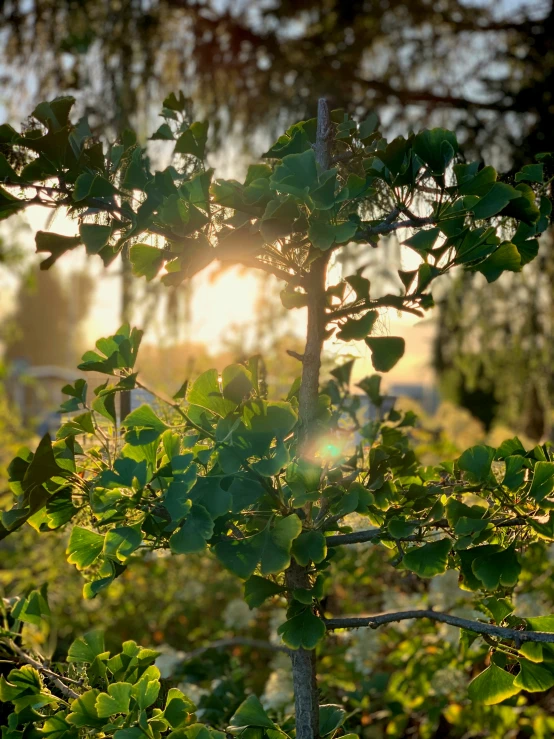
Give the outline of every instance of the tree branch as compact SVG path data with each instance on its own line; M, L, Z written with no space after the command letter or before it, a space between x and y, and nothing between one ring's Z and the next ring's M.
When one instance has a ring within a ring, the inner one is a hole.
M327 324L333 322L341 318L350 316L363 311L373 309L380 307L393 307L401 311L407 312L422 318L423 314L419 309L404 304L407 302L414 302L420 297L416 295L400 296L389 295L375 300L364 301L362 304L357 301L328 313L326 317Z
M418 541L422 537L414 536L403 537L398 539L379 529L370 529L344 534L337 534L326 537L326 542L329 547L354 544L367 542L379 539L406 541ZM488 522L499 528L524 525L528 523L528 519L521 517L512 518L492 519ZM447 519L442 519L437 521L426 523L423 521L414 521L414 525L428 528L443 528L449 525Z
M437 216L429 216L431 217L418 218L416 219L412 218L405 220L392 223L387 222L386 220L381 223L368 227L358 232L355 238L368 238L373 235L384 235L403 228L413 228L425 225L435 224L437 221Z
M79 694L66 685L62 680L62 679L40 662L29 655L20 648L11 640L8 643L9 648L18 655L19 658L39 671L51 682L59 689L62 694L69 698L74 699L79 697Z
M445 613L426 609L387 613L364 617L348 617L324 619L327 630L332 630L342 628L357 628L364 627L377 628L382 625L413 619L426 619L458 627L474 633L512 640L518 643L525 642L554 643L554 633L511 629L458 617Z

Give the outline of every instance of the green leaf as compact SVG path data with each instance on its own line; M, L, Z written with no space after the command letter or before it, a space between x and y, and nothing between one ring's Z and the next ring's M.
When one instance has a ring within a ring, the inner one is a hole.
M368 397L371 402L377 407L381 406L384 396L380 394L381 376L379 375L372 375L364 378L357 384Z
M554 491L554 463L550 462L539 461L535 465L533 475L533 479L529 493L530 497L534 499L536 502L540 502Z
M539 537L548 541L554 541L554 512L550 511L547 521L540 521L531 518L529 519L529 524Z
M476 445L464 451L457 462L458 468L467 473L468 479L472 482L483 482L489 479L491 472L492 460L493 462L496 450L492 447L484 445Z
M202 122L194 122L185 132L181 134L177 140L175 148L175 153L180 154L191 154L200 159L204 159L209 125L207 121Z
M495 705L515 695L520 691L519 687L515 686L514 676L492 663L487 669L472 680L468 687L468 694L471 700L486 705Z
M331 370L330 374L338 381L340 385L348 386L350 382L351 375L355 360L351 360Z
M151 665L138 682L133 685L132 691L132 695L135 699L140 709L143 710L153 704L157 700L161 686L159 678L160 674L159 669Z
M409 157L409 149L408 142L403 136L399 136L392 141L382 150L378 149L375 153L378 158L382 161L393 176L395 177L404 169L407 162L407 154Z
M107 179L100 175L87 172L79 175L75 183L75 187L73 193L73 201L80 202L88 198L92 198L105 201L111 201L117 190Z
M81 637L76 638L69 648L68 655L68 662L73 663L92 663L96 657L105 652L104 637L104 630L96 629L86 633Z
M72 727L65 719L64 714L55 714L48 717L40 730L40 735L49 739L68 739L71 735Z
M118 713L128 714L129 709L130 699L132 687L131 683L121 682L108 685L108 693L99 693L96 699L96 710L99 717L106 718Z
M145 276L147 281L151 281L159 272L164 262L164 253L161 249L145 244L134 244L129 251L129 256L132 266L133 274L138 277Z
M327 555L327 551L326 538L323 533L319 531L312 530L302 532L294 541L292 547L292 553L297 562L302 566L307 566L311 561L317 564L323 561Z
M308 237L314 247L324 251L328 250L334 244L341 244L352 240L356 232L358 227L355 221L350 220L337 224L333 224L318 220L313 220L310 224L308 231Z
M440 233L440 228L436 227L426 230L421 230L402 243L418 252L429 252L433 247Z
M142 534L136 529L125 525L120 527L116 527L108 531L105 537L104 544L104 555L122 563L126 562L134 551L139 547L142 541Z
M483 584L486 589L491 590L496 590L499 586L508 587L514 587L517 583L521 569L515 549L515 543L506 549L491 552L491 547L481 547L485 552L473 560L472 567L473 573Z
M545 665L539 665L525 659L519 659L520 671L515 678L514 683L514 687L525 690L528 692L543 692L550 689L554 686L554 672Z
M514 611L514 607L508 599L502 598L489 597L483 600L483 602L486 607L491 613L496 623L500 624Z
M311 148L301 153L288 155L282 158L281 164L276 167L270 179L270 188L283 192L301 196L305 191L317 186L319 182L318 180L315 153Z
M126 441L131 444L140 446L155 441L166 431L168 427L154 412L148 404L143 404L128 415L121 424L124 428L128 429L126 436Z
M260 546L260 567L263 575L274 574L281 572L289 565L290 561L292 542L299 536L302 529L301 521L295 513L277 520L273 528L267 528L258 535Z
M169 542L171 550L174 554L184 554L202 552L206 546L206 541L210 539L213 534L214 524L212 518L204 507L200 505L194 504L191 509L180 529L172 535Z
M167 123L163 123L151 137L151 140L173 140L174 138L173 133L170 127Z
M269 453L257 462L252 463L252 467L256 472L264 477L272 477L278 474L288 463L290 459L288 448L280 438L273 449Z
M290 403L285 401L271 401L255 400L248 403L243 412L243 420L246 426L257 435L267 435L271 438L275 438L282 440L290 433L296 424L298 419L297 413Z
M387 530L392 537L398 539L402 539L412 535L417 525L403 519L403 518L395 516L387 523Z
M527 181L539 183L543 183L544 168L544 164L528 164L523 166L521 170L515 174L515 178L516 182Z
M458 150L458 144L455 134L442 128L434 128L434 129L422 131L415 136L413 140L413 149L423 162L428 165L433 175L442 175L450 162Z
M226 568L242 579L246 580L252 575L259 562L259 550L254 541L256 537L250 537L245 539L227 539L217 543L213 548L217 557Z
M459 195L474 195L483 196L490 190L497 179L497 171L491 166L486 166L472 176L468 168L474 169L479 164L475 162L469 165L455 165L454 168L459 184L458 191Z
M260 607L264 601L273 596L282 593L285 589L272 581L256 575L252 575L244 584L244 599L251 609Z
M544 661L544 656L543 645L539 643L533 642L525 642L519 649L519 653L528 660L533 663L540 663Z
M263 708L258 698L252 694L247 697L240 705L230 720L230 727L243 728L252 726L273 729L277 728L273 722L269 718Z
M75 98L71 96L62 96L56 98L50 102L41 102L35 108L32 115L47 127L49 131L58 131L67 125L70 111L75 102Z
M281 573L290 563L292 541L300 534L302 526L297 514L278 519L272 529L269 525L264 530L253 536L244 539L224 540L215 545L214 550L217 556L225 567L243 579L248 579L259 564L263 575Z
M100 728L105 724L105 720L99 717L96 708L96 699L101 691L94 689L86 692L70 704L71 711L66 718L67 722L79 728Z
M320 734L323 737L333 733L341 726L342 726L347 717L347 712L338 705L328 704L319 706Z
M358 132L360 140L364 141L375 132L378 126L379 122L378 118L377 113L371 112L366 119L359 124L359 128Z
M249 397L254 388L251 374L243 365L237 364L233 364L224 368L222 374L222 385L223 397L238 405Z
M514 455L506 457L505 462L506 467L504 477L501 484L514 491L519 489L524 484L526 469L526 461L524 457L517 455Z
M168 109L172 111L181 112L185 111L187 103L187 99L184 95L182 91L179 91L179 97L176 96L174 92L172 92L164 99L162 104L164 108Z
M101 249L105 247L108 243L112 233L112 227L108 225L91 224L87 223L81 223L79 229L81 241L85 244L87 254L91 255L98 254Z
M67 561L71 564L75 564L78 570L85 569L93 564L98 558L102 551L104 543L104 537L88 529L76 526L72 530L67 548Z
M362 270L358 270L357 274L351 275L344 278L346 283L350 285L356 294L356 300L368 300L370 295L370 281L359 273Z
M554 616L550 615L549 616L545 616L529 618L525 619L528 627L533 631L540 631L554 633Z
M189 403L196 405L209 410L223 418L236 408L237 403L225 398L220 390L217 370L212 369L205 372L198 377L192 385L189 391L188 398Z
M195 708L194 704L177 688L171 688L168 693L163 716L173 728L180 726L188 720L189 714L193 712Z
M376 310L368 311L361 319L348 318L336 335L337 338L343 341L361 340L370 334L379 314Z
M47 601L46 586L42 586L41 590L32 590L27 597L19 600L16 605L11 608L11 617L26 623L30 623L39 626L50 620L51 614Z
M520 197L522 195L516 189L504 183L495 182L489 191L475 202L466 201L466 207L472 211L475 219L487 219L497 214L505 208L510 201Z
M269 201L260 223L260 230L264 240L269 243L273 242L277 239L285 237L291 234L294 229L294 223L300 215L300 212L293 196L288 196L283 200L273 199Z
M403 563L406 568L414 572L420 577L429 578L437 575L442 574L446 571L448 562L448 556L452 548L452 540L445 538L438 541L426 544L420 547L415 547L409 550L405 555L403 559Z
M487 282L492 283L505 271L517 272L521 271L521 255L516 245L510 242L503 242L494 252L476 267L477 270L486 276Z
M530 186L524 183L520 183L514 187L519 196L508 203L502 214L514 218L531 227L539 222L541 218L541 210L537 204L534 191Z
M315 616L310 607L307 607L301 604L297 604L298 608L292 607L288 610L294 614L286 620L278 629L278 634L280 634L285 645L294 650L301 648L309 650L314 649L323 638L326 632L325 625L322 620Z
M9 672L7 681L3 676L0 676L0 702L13 702L17 705L18 699L28 696L32 696L32 700L36 700L37 704L39 703L39 698L42 688L42 683L39 672L34 668L29 665L25 665L19 669L14 669Z
M303 128L297 125L290 129L290 135L287 133L281 136L277 141L267 152L262 155L263 158L271 158L282 159L289 155L301 153L311 148L310 142L306 132Z
M405 348L405 340L400 337L366 337L365 341L371 351L373 367L376 371L387 372L392 369L404 354Z

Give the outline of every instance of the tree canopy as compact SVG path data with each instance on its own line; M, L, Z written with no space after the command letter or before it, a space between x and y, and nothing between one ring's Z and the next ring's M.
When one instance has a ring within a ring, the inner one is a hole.
M188 555L209 551L244 584L244 599L251 608L283 594L288 600L286 619L277 631L292 659L296 739L335 735L347 718L342 707L319 705L316 653L330 631L421 619L455 626L487 644L489 665L469 685L471 699L491 706L525 691L540 692L554 686L552 616L517 616L507 598L522 574L521 555L529 542L554 540L551 497L554 489L554 464L548 444L527 449L516 436L495 447L477 444L443 465L422 466L409 442L415 414L386 408L377 373L358 383L377 415L364 418L362 398L350 392L352 361L335 368L325 386L320 385L321 356L326 339L366 342L376 372L386 373L404 356L404 339L375 332L378 314L389 307L419 315L432 306L434 280L454 269L480 273L492 284L505 272L518 273L537 257L539 236L549 224L554 163L550 153L542 153L507 180L489 165L464 160L455 133L439 127L386 140L373 113L359 122L320 99L317 117L293 124L247 172L244 182L219 179L205 165L209 121L188 122L185 95L172 93L163 101L163 121L151 138L174 143L174 160L162 171L152 171L146 151L129 130L107 147L93 137L85 118L71 121L72 97L61 97L36 106L33 124L20 131L6 124L0 127L2 179L0 213L5 219L33 204L68 212L78 220L74 237L39 230L35 242L45 270L79 245L108 264L126 248L135 276L175 286L218 260L268 272L283 281L281 299L286 309L307 306L307 333L299 377L282 400L269 400L257 357L187 379L171 398L153 391L155 401L118 414L115 399L134 389L147 390L136 367L143 332L126 324L85 353L78 369L107 376L91 393L83 377L64 387L66 419L53 441L47 433L34 452L22 448L8 469L15 505L1 516L0 538L6 538L27 524L42 533L71 525L66 559L85 575L84 597L92 599L116 581L142 552ZM16 733L38 725L42 732L100 731L116 738L219 736L217 731L196 721L194 704L177 688L160 698L159 671L151 666L156 654L129 641L112 657L98 633L88 634L70 647L67 661L87 666L77 684L62 664L57 674L17 644L11 626L49 616L44 591L36 590L5 614L5 646L27 663L0 680L3 699L15 706L7 727ZM322 603L336 551L357 542L390 550L389 566L425 580L453 569L487 615L486 621L426 608L353 617L329 612ZM397 234L419 257L418 269L397 272L402 290L376 296L363 268L329 285L328 264L348 243L365 254L386 246L389 234ZM292 721L278 727L251 694L230 717L229 733L275 739L292 731ZM357 511L370 527L353 532L346 517ZM58 693L46 689L42 679L50 680Z

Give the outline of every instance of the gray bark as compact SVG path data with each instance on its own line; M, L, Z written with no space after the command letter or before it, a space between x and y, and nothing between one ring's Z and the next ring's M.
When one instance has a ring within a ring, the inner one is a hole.
M308 296L308 313L306 345L302 360L302 379L299 394L299 409L300 427L299 454L305 453L309 449L313 435L314 423L318 408L319 378L322 351L325 335L325 296L328 255L324 254L311 263L308 279L305 286ZM300 649L291 653L296 719L296 739L317 739L319 735L319 705L316 670L316 651ZM329 169L331 158L331 123L328 105L326 99L319 99L318 114L317 138L315 146L316 160L323 170ZM289 589L310 587L310 580L306 566L302 567L293 560L286 573L286 584Z

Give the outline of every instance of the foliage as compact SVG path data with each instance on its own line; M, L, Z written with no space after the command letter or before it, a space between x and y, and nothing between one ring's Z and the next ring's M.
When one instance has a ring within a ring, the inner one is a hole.
M6 125L0 130L6 145L2 214L6 217L38 201L52 209L66 208L79 219L79 233L73 237L37 232L37 251L49 253L43 269L80 244L108 264L126 247L136 276L178 285L214 261L261 269L283 279L282 303L287 309L308 306L308 333L300 377L282 400L269 400L258 358L204 372L174 393L119 417L115 407L117 394L145 386L136 365L143 332L126 324L84 355L78 369L107 376L91 393L85 378L65 387L62 411L69 415L53 440L46 434L34 453L23 447L8 468L15 506L1 515L0 539L28 524L40 533L71 525L66 559L85 575L84 596L90 600L112 584L140 554L166 550L176 556L210 552L244 584L244 598L251 607L284 593L288 603L286 619L277 631L293 656L298 738L335 733L344 722L340 709L316 706L317 692L300 690L314 664L314 651L331 630L423 619L460 627L470 642L480 635L491 650L493 662L478 678L469 695L492 705L520 693L546 690L554 684L552 618L515 616L508 599L521 574L521 553L531 541L554 541L551 497L554 490L554 464L548 445L526 449L516 436L497 447L478 445L468 449L455 461L436 466L421 466L412 448L409 431L416 421L413 412L385 411L378 374L358 383L367 400L349 391L352 361L334 369L325 387L318 387L321 354L326 337L366 342L376 370L388 372L404 354L403 339L373 334L379 310L390 307L420 315L433 304L430 284L456 267L481 273L492 283L505 271L518 272L538 254L537 236L546 228L551 208L544 172L551 160L542 156L529 185L527 168L509 185L489 166L462 162L455 134L440 128L386 141L377 130L374 116L359 124L320 101L320 117L293 125L248 172L244 183L213 179L213 171L204 167L208 124L185 121L183 95L164 100L164 123L155 136L175 141L176 164L152 174L146 154L128 133L104 155L102 145L91 140L86 121L70 124L71 98L40 104L33 113L42 127L20 134ZM333 562L342 547L363 541L390 551L390 566L425 580L455 570L489 623L428 609L352 618L332 617L323 604ZM176 725L167 717L168 705L149 715L142 701L141 675L119 671L124 657L104 658L101 646L90 657L91 669L105 681L104 663L119 682L92 687L71 708L85 727L157 735L188 721L192 706ZM410 234L404 241L421 258L418 270L398 272L404 291L375 298L362 268L336 285L326 286L327 263L346 244L377 247L395 231ZM248 729L275 739L288 725L277 728L251 695L230 720L232 734ZM20 726L18 686L10 682L4 691L16 708L9 729ZM37 706L52 703L33 673L31 693ZM45 608L38 595L17 609L35 617ZM346 518L356 511L371 528L351 533ZM104 718L119 715L106 729Z

